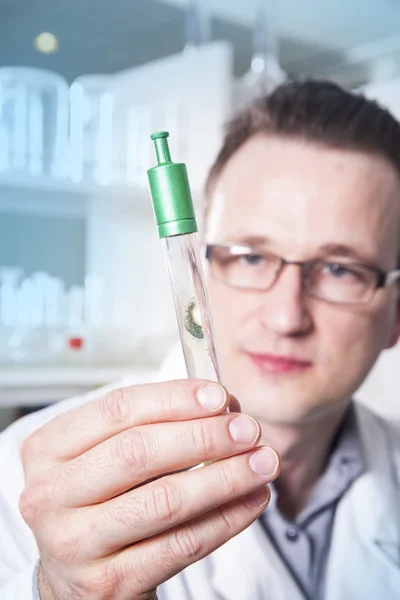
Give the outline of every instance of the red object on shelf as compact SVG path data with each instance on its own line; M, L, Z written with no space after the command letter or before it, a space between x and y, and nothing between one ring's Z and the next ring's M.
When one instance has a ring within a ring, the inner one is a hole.
M71 337L73 338L69 338L68 343L69 348L71 348L73 350L80 350L82 349L84 345L84 341L83 338L79 337Z

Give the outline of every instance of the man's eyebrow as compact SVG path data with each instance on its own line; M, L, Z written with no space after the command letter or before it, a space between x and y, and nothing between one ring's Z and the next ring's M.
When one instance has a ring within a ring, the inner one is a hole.
M234 243L246 245L253 247L267 246L271 244L271 240L265 236L258 235L254 235L242 234L238 233L229 237L229 241Z
M324 256L339 256L353 259L360 262L369 264L373 264L376 262L376 258L373 257L368 253L354 247L344 244L330 244L326 244L320 247L317 254Z
M376 258L361 249L349 245L337 243L329 243L323 245L316 249L315 256L323 258L326 257L333 256L349 258L362 263L369 264L373 266L376 262ZM229 237L229 242L246 245L255 248L267 247L273 245L272 240L266 236L260 235L252 235L238 233Z

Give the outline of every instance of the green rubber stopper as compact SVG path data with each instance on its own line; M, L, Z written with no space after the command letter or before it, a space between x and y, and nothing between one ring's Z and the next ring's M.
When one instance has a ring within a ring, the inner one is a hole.
M154 212L160 238L197 232L197 226L186 166L184 163L172 163L168 143L169 132L164 131L153 133L150 138L154 141L158 165L148 170L148 176Z

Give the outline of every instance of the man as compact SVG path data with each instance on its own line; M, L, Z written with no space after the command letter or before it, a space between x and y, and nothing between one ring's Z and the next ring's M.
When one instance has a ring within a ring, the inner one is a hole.
M400 330L399 258L400 198L400 125L384 110L327 82L287 83L240 115L229 127L224 144L209 177L206 194L205 234L208 284L224 380L233 397L219 385L201 381L179 380L131 387L66 402L18 422L2 435L0 446L2 528L0 597L5 600L40 597L44 600L88 599L131 600L200 600L371 600L400 598L400 436L395 427L351 400L382 351L396 344ZM207 460L215 461L200 469L185 469ZM185 375L170 369L167 378ZM238 415L237 396L246 415ZM230 401L233 412L221 415ZM266 485L276 479L271 488L271 504Z

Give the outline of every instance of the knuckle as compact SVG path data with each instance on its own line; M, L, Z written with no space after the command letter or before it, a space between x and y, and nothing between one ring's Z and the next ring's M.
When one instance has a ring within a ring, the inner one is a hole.
M26 524L30 527L33 528L41 517L46 509L46 497L47 495L44 491L43 485L33 484L32 483L26 485L21 494L18 501L19 511Z
M120 597L120 592L126 585L126 575L121 568L118 568L116 562L112 562L106 565L96 573L95 589L99 589L102 594L101 596L102 600L110 600Z
M227 507L222 506L217 509L219 518L223 531L223 535L224 539L229 539L236 535L237 531L237 526L232 511Z
M183 505L182 496L177 487L171 480L159 480L158 482L150 487L146 496L146 514L149 519L153 519L156 518L160 522L169 524L172 521L176 520L178 516L181 516L183 511Z
M176 380L150 384L152 387L152 393L158 405L162 408L165 413L176 412L177 407L179 407L183 405L188 406L194 402L194 393L198 386L198 381L190 381L186 379L184 380Z
M144 515L143 503L134 496L131 496L124 501L122 497L118 502L112 502L110 508L100 516L100 520L92 524L93 528L100 532L117 526L132 527L132 522L140 522Z
M170 538L170 550L174 558L178 559L178 561L195 561L202 557L205 553L204 543L202 542L200 538L192 527L184 527L186 528L179 529L173 532Z
M96 598L96 600L112 600L119 597L119 592L121 585L119 573L112 563L109 562L102 565L97 565L87 569L82 570L75 579L73 587L77 598Z
M33 526L36 520L37 510L38 512L39 505L35 497L35 493L32 485L25 487L20 495L18 503L19 511L23 519L28 526Z
M236 472L234 468L230 468L230 461L222 461L218 463L219 468L218 472L219 484L219 489L221 489L224 495L226 495L228 499L232 499L239 495L239 483Z
M36 431L31 434L25 439L23 441L20 447L20 455L22 462L24 466L29 463L36 451L38 444L39 433L40 432Z
M107 425L119 426L128 422L129 422L129 418L130 406L125 389L123 388L119 388L110 391L104 395L100 401L100 411L104 420Z
M46 552L54 558L58 562L64 565L71 565L78 562L78 558L80 550L80 535L69 527L64 527L60 528L58 525L57 530L47 534L47 538L43 543L46 549Z
M197 410L199 405L196 399L196 393L202 383L206 383L206 380L192 379L179 380L179 387L177 391L179 395L180 404L183 403L184 405L193 406Z
M173 390L171 385L167 383L168 384L154 384L153 391L156 402L164 412L168 413L173 411L174 405L174 395Z
M210 457L214 455L216 450L216 446L214 438L212 434L212 430L209 423L207 423L208 419L199 419L192 422L192 432L193 442L196 449L206 458Z
M144 437L140 431L132 429L125 432L116 437L115 448L116 459L123 465L130 470L133 470L141 472L145 471L148 464L148 453Z

